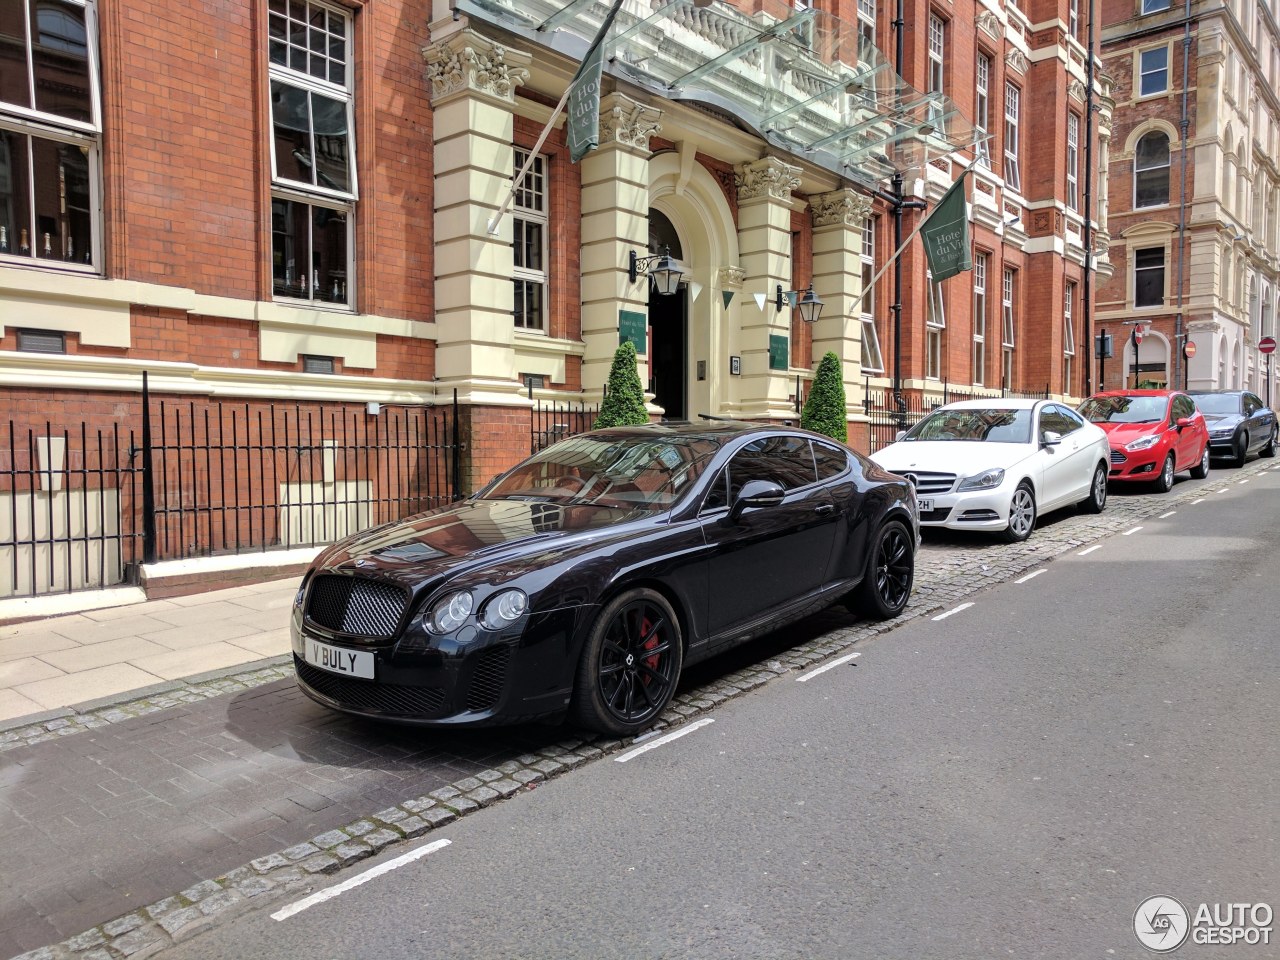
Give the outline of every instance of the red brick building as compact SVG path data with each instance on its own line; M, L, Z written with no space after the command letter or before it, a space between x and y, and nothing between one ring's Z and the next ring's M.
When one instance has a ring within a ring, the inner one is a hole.
M1075 3L906 2L898 79L892 3L848 0L827 4L624 1L607 50L598 148L572 164L562 116L536 154L507 214L489 229L607 11L604 3L435 0L434 4L245 0L195 14L187 4L0 0L0 429L12 421L21 456L57 458L59 426L138 430L140 378L147 371L153 399L228 405L216 418L230 428L321 404L363 430L404 409L459 404L460 487L469 490L529 452L532 402L597 400L620 336L636 338L654 415L791 419L823 352L835 351L845 370L851 445L867 448L866 390L894 386L919 398L1010 390L1078 397L1084 390L1085 137L1107 138L1108 101L1096 84L1097 124L1086 114L1084 23ZM893 249L892 174L902 174L904 238L968 164L975 270L930 286L918 239L904 250L899 344L894 338L892 270L862 295ZM651 294L643 257L669 249L686 271L677 296ZM322 451L309 470L341 484L347 456ZM810 285L825 306L817 323L802 323L793 303ZM259 497L286 485L237 466ZM195 553L210 548L198 531L180 536Z

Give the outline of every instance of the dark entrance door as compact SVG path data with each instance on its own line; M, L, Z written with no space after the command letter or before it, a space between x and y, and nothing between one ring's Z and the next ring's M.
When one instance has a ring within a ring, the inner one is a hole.
M650 341L648 351L651 390L656 404L664 408L666 418L670 420L688 420L687 397L687 289L683 284L675 295L661 295L650 285L648 308ZM649 254L668 254L677 259L683 259L679 237L670 219L656 209L651 209L649 215Z
M649 349L651 388L655 395L654 402L665 409L665 417L670 420L688 420L686 405L686 386L687 292L683 285L677 294L664 296L650 290L649 315L651 342Z

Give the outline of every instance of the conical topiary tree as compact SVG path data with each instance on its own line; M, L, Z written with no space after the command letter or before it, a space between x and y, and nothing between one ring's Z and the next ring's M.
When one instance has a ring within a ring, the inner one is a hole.
M607 386L607 392L593 427L597 429L607 427L630 425L644 425L650 422L637 369L637 356L634 344L628 339L620 344L615 353Z
M834 352L828 351L821 360L808 397L803 409L801 421L802 427L843 442L847 440L846 401L840 360Z

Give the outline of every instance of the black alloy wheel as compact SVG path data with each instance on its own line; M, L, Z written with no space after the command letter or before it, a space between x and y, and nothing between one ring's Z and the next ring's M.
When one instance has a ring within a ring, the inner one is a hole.
M914 576L914 546L909 530L899 521L894 520L886 523L878 532L869 556L867 571L861 583L849 596L846 603L852 611L868 619L885 620L898 616L905 608L910 597Z
M1235 467L1243 467L1247 460L1249 445L1249 434L1246 432L1240 435L1236 442L1233 460Z
M679 678L683 657L683 642L678 619L664 596L650 589L636 589L618 596L601 611L586 642L576 677L573 710L577 721L586 728L617 736L632 736L650 725L669 703Z
M1089 496L1079 505L1086 513L1099 514L1103 512L1107 498L1108 467L1100 462L1091 480Z
M1155 482L1156 491L1162 493L1166 493L1171 490L1174 484L1175 470L1175 459L1174 455L1171 451L1167 456L1163 464L1160 472Z

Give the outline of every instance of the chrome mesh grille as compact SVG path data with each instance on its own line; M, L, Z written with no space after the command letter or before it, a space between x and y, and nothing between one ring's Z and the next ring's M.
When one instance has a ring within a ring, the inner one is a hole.
M347 576L321 575L316 578L308 593L306 614L309 619L326 629L374 639L389 639L394 636L407 602L407 595L401 588L385 582Z
M376 711L397 716L428 717L438 713L444 701L443 691L439 688L396 685L339 676L316 668L294 655L295 668L299 679L313 690L345 706Z
M505 684L506 670L510 655L510 647L502 646L485 651L481 656L473 674L471 685L466 702L466 709L473 711L487 710L495 705Z
M1113 464L1123 464L1127 459L1125 453L1119 450L1112 449L1110 453L1110 462Z

